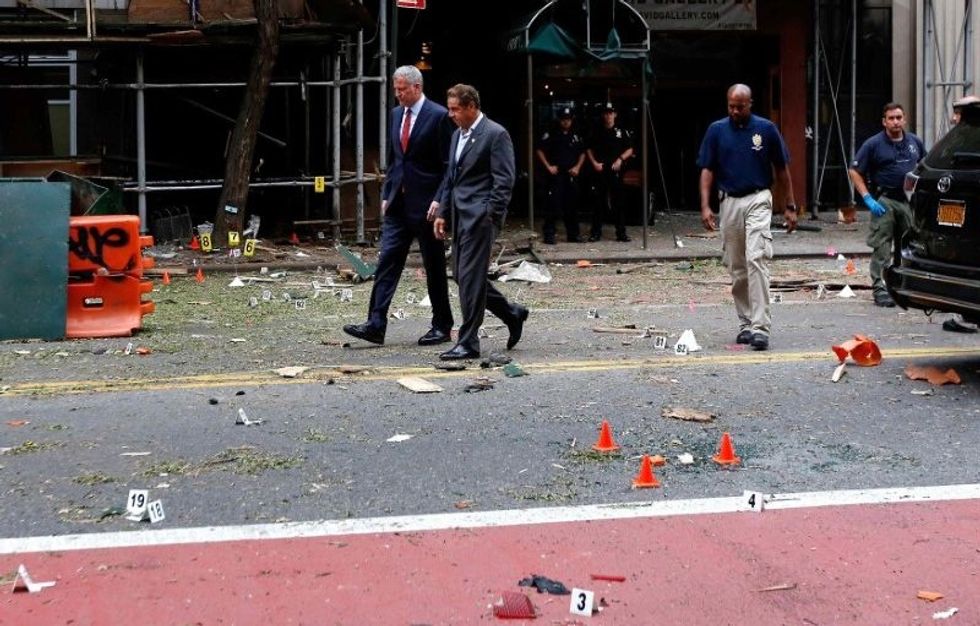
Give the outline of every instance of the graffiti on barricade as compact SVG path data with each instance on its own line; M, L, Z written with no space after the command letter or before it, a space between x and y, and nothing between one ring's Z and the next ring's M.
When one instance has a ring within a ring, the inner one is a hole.
M85 226L72 226L70 230L69 243L69 254L86 264L90 264L113 271L121 271L130 269L137 260L138 247L134 250L126 250L131 246L132 238L129 232L123 228L101 224Z

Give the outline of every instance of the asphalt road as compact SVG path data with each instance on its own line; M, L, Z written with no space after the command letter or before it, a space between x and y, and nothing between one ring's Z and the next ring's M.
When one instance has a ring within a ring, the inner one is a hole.
M508 379L500 369L439 372L431 366L437 351L412 345L425 328L420 320L392 328L385 349L353 344L306 363L314 368L288 382L260 369L215 375L141 372L127 381L93 382L92 371L58 372L58 384L36 379L19 386L15 371L6 370L2 383L10 386L0 401L0 489L0 537L143 529L118 514L130 488L147 489L166 506L166 519L157 528L471 511L738 495L744 490L783 492L980 482L980 344L976 336L947 334L920 314L874 308L865 294L858 300L788 298L776 308L771 352L737 350L732 304L603 305L599 320L589 318L586 309L533 310L523 342L509 354L529 375ZM686 357L654 349L653 339L592 332L595 325L630 323L667 329L674 340L686 327L692 329L704 350ZM829 348L856 333L873 336L884 354L883 364L869 368L850 366L840 383L830 381L836 362ZM903 370L908 363L956 368L963 383L938 387L904 378ZM631 491L641 454L664 454L669 464L660 470L661 490ZM723 431L731 432L742 467L723 471L709 460ZM601 420L608 419L623 454L607 457L589 451ZM404 375L419 375L444 387L441 393L415 395L395 382ZM704 425L662 417L664 407L685 407L717 415ZM484 353L502 349L507 333L490 319ZM468 394L464 389L478 375L496 379L493 389ZM235 425L239 408L261 425ZM692 453L695 464L681 466L677 454ZM412 435L403 442L386 441L396 434Z

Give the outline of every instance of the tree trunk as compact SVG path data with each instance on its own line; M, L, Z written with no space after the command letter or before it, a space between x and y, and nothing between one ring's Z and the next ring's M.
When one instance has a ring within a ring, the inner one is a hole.
M241 108L229 142L223 186L215 217L215 242L225 241L228 231L242 232L256 139L261 122L274 66L277 58L280 35L277 0L253 0L257 21L258 39L251 63L250 72ZM238 211L228 212L227 207L234 207Z

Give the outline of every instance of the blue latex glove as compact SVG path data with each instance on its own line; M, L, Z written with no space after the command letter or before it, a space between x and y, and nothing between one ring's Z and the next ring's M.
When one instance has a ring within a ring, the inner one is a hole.
M880 203L869 193L865 193L862 197L862 199L873 215L877 217L884 215L887 209Z

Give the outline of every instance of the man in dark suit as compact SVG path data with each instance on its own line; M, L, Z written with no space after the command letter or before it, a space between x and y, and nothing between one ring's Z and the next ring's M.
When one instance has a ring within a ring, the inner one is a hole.
M393 74L394 94L399 103L390 113L389 167L382 190L382 212L384 216L380 253L369 305L369 317L366 323L345 325L343 329L350 336L383 345L386 330L389 307L399 282L412 241L417 238L426 274L427 288L432 307L431 329L418 340L419 345L433 345L450 341L453 318L449 303L444 244L435 238L431 223L439 207L440 186L444 178L453 126L444 107L426 98L422 91L423 77L415 66L401 66Z
M463 322L460 326L456 346L440 355L443 360L477 358L481 355L478 331L483 321L485 309L490 311L504 322L509 331L507 349L513 348L521 338L524 323L528 316L528 308L510 302L486 279L492 246L504 221L515 181L515 161L512 141L505 128L481 114L479 93L473 86L458 84L446 91L449 116L459 128L454 134L450 143L449 166L443 185L438 217L434 221L435 238L442 240L446 237L447 220L452 219L454 262L453 278L458 283Z

